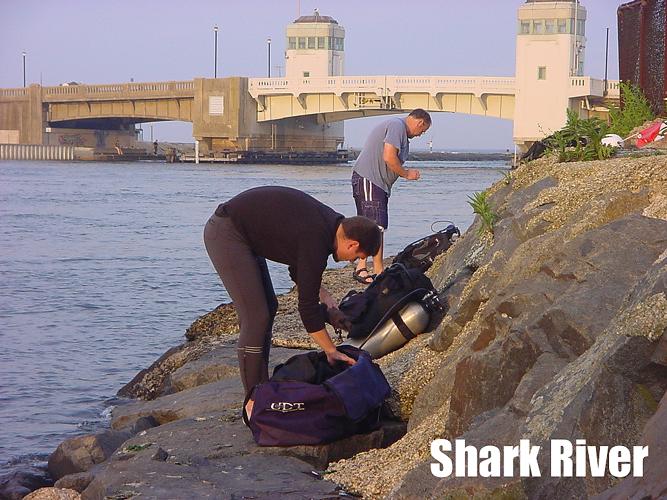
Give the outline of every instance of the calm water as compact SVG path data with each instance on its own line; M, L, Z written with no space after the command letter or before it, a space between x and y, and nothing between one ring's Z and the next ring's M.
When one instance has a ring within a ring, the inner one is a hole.
M43 461L65 437L96 430L107 421L111 400L118 389L170 347L182 342L184 330L198 317L228 298L206 255L202 242L202 226L219 202L247 188L262 185L287 185L306 191L344 214L354 215L349 166L245 166L170 165L155 163L90 163L0 162L0 461L0 476L21 464ZM390 224L385 255L395 253L411 241L428 233L432 221L447 219L466 229L473 219L466 195L485 188L502 176L503 162L475 163L439 162L414 164L423 171L420 182L398 181L390 202ZM285 267L277 265L271 269L277 292L286 291L290 285Z

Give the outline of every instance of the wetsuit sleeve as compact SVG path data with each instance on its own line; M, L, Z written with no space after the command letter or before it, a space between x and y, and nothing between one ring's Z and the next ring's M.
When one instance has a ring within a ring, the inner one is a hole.
M298 309L305 328L308 333L312 333L322 330L325 326L325 319L323 311L320 305L319 294L323 272L326 268L328 256L328 249L319 242L309 242L301 241L299 247L297 265L290 269L290 276L295 275L298 291Z

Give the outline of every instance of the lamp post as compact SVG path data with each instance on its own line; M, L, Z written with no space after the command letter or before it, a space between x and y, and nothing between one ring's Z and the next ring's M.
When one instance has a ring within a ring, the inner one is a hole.
M25 51L22 51L23 69L23 86L25 89L26 85L26 55L27 55Z
M217 67L218 47L218 32L219 28L216 24L213 28L214 34L214 78L217 78Z
M268 78L271 78L271 37L267 38L267 72Z
M604 84L603 94L606 96L608 91L608 64L609 42L609 28L606 28L606 38L605 61Z

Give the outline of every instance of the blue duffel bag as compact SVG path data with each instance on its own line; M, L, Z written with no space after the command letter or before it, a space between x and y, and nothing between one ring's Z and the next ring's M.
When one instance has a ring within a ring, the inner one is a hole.
M248 420L244 405L243 419L251 430L255 441L262 446L316 445L328 443L355 434L369 432L378 426L383 403L391 391L389 384L379 368L371 359L368 353L351 346L342 346L338 349L357 361L353 367L339 361L334 367L329 365L324 352L311 352L294 356L274 369L274 373L268 382L255 386L248 397L255 401L252 414Z

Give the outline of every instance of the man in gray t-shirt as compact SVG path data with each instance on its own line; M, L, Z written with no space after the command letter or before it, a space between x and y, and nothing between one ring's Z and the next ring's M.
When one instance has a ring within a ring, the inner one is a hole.
M403 164L407 160L409 151L409 139L421 135L428 130L431 124L431 116L422 109L415 109L405 118L391 118L379 124L371 131L357 160L353 169L352 182L353 194L358 214L375 220L378 225L385 229L388 225L388 215L387 206L392 186L400 176L412 181L420 179L420 170L403 168ZM360 259L353 274L354 279L365 284L371 283L373 279L367 269L366 259ZM373 256L373 269L376 274L383 270L383 246L381 245L378 254Z

